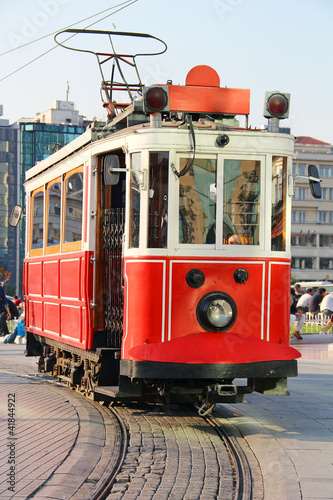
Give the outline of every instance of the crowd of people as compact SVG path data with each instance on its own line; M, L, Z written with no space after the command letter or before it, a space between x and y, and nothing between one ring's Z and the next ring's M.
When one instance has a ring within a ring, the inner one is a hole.
M318 288L316 293L312 287L307 288L305 293L302 293L300 284L296 284L291 288L290 309L290 330L295 324L295 329L292 335L301 341L303 338L301 333L305 320L307 311L314 314L318 313L322 313L325 317L329 318L327 323L322 328L320 332L327 333L333 324L333 292L327 293L325 288L321 287Z

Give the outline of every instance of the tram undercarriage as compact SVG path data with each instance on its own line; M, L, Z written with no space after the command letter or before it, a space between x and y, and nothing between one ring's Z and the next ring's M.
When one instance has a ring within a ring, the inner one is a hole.
M223 365L189 365L178 363L147 362L126 360L120 360L120 350L116 348L98 348L94 351L86 351L28 332L26 356L38 356L38 370L43 373L49 373L55 378L96 401L127 401L142 400L155 402L160 401L168 403L197 403L201 406L199 412L203 415L211 411L216 403L242 403L245 395L254 391L267 394L288 395L287 386L287 377L297 375L297 366L295 360L259 363ZM243 380L243 385L233 384L235 377Z

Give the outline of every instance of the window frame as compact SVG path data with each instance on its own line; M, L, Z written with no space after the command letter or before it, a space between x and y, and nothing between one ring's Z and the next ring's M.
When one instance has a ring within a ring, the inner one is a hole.
M81 250L83 243L83 229L84 211L83 213L84 205L84 191L82 194L82 208L81 231L81 240L74 242L65 242L66 211L67 207L66 198L66 181L72 176L76 173L80 172L83 176L83 192L84 190L84 172L83 165L81 165L65 173L62 180L62 201L61 218L62 216L61 225L61 239L60 252L63 253Z
M54 179L46 184L45 197L45 206L46 210L44 219L45 229L44 234L45 232L44 239L44 250L46 255L56 253L60 253L62 234L62 211L63 189L63 184L60 175L58 178ZM60 243L57 245L48 246L48 233L49 229L48 225L49 215L49 191L52 186L57 183L60 183L61 185L60 211Z
M45 227L45 189L44 184L38 188L34 189L30 194L30 209L29 226L30 224L29 233L29 256L42 256L44 253L44 249ZM34 210L34 198L39 192L43 192L43 248L32 248L33 240L33 232Z

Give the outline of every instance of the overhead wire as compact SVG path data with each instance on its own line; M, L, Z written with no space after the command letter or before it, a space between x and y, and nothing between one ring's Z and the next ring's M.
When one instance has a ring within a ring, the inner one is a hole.
M70 25L73 26L82 22L105 12L111 9L114 9L120 5L121 7L115 11L114 11L98 20L84 27L84 29L87 29L96 24L97 24L105 19L131 5L137 2L138 0L128 0L116 5L108 9L103 10L99 13L79 21ZM52 51L58 47L58 45L55 45L43 53L23 65L7 75L1 78L0 77L0 82L4 80L23 69ZM57 32L62 30L57 30L57 31L44 36L34 41L38 41ZM76 33L64 40L64 42L76 36ZM34 42L29 42L21 47L27 45ZM0 55L4 55L6 53L0 54Z

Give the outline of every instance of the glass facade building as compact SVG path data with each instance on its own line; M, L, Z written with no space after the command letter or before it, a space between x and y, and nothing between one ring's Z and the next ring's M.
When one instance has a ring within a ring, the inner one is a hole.
M23 185L25 181L25 172L32 167L38 162L46 158L85 132L85 126L71 125L58 125L36 122L22 122L19 124L20 130L20 183L21 187L20 192L20 204L25 209L25 195ZM24 252L25 230L25 225L20 223L20 243L19 256L20 268L18 286L19 293L21 293L22 287L22 276Z
M3 125L0 124L0 267L11 273L10 285L15 285L17 277L17 250L19 246L19 230L8 225L8 217L12 209L17 204L19 188L18 161L18 128L5 123L5 120L2 120Z

